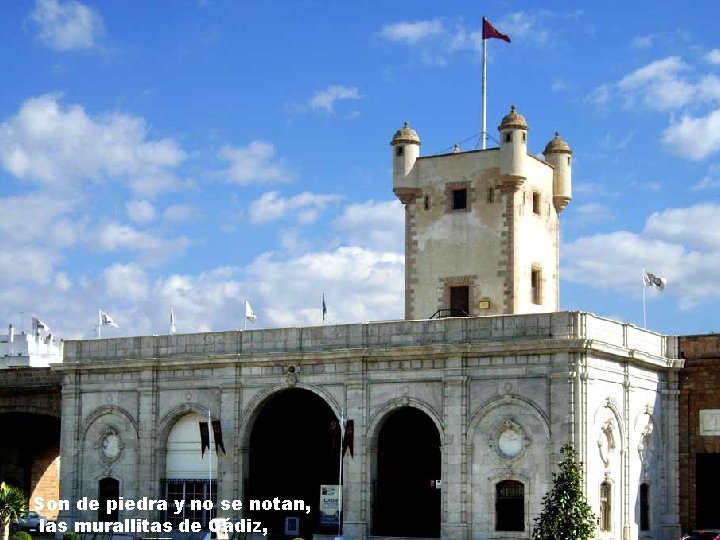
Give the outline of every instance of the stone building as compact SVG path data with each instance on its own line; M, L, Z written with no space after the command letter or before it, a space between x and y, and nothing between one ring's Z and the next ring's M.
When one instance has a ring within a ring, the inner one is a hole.
M545 162L527 153L527 122L514 109L500 122L501 148L420 158L418 135L406 125L393 137L394 189L405 205L407 258L406 321L64 342L64 363L52 369L62 374L61 496L66 499L242 500L243 509L219 511L222 516L260 520L279 538L296 522L301 537L334 538L336 525L320 516L321 491L338 484L340 462L343 466L343 532L345 538L529 539L563 444L572 442L586 466L587 498L599 517L598 539L654 538L668 540L678 535L677 373L679 368L676 339L582 312L558 312L558 215L570 199L570 148L557 137L546 146ZM207 523L212 511L185 507L179 511L121 509L110 514L73 508L59 515L65 522L142 517L177 524L186 518ZM307 502L309 510L250 511L249 502L275 499ZM337 427L339 419L352 421L352 444L342 459ZM464 311L463 317L426 319L438 310ZM205 424L209 449L205 450L200 424Z

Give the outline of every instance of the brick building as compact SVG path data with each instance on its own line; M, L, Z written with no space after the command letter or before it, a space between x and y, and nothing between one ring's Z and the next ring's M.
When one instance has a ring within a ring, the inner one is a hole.
M720 528L720 515L717 511L717 482L720 476L720 334L679 337L680 356L685 358L685 366L680 372L679 429L680 503L680 519L683 530L694 528Z

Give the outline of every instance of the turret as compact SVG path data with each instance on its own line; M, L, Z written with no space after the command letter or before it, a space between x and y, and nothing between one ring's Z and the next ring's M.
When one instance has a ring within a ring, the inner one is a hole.
M525 166L527 155L527 136L528 126L524 117L518 113L513 105L498 127L500 134L500 174L504 185L508 188L515 190L524 182L527 177Z
M553 203L558 214L564 209L572 198L571 181L571 163L572 151L567 143L560 138L560 134L557 131L554 138L547 144L543 153L546 161L554 167L553 176Z
M418 157L421 143L417 134L406 121L403 127L397 130L390 143L392 147L393 163L393 188L400 198L400 194L396 190L403 190L412 189L416 187L414 183L409 177L412 170Z

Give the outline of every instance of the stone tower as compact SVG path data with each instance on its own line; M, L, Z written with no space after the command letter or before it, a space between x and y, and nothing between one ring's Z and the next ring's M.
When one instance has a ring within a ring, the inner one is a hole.
M500 147L488 149L420 157L420 137L407 123L396 132L391 142L393 157L393 191L405 206L405 252L406 256L405 319L421 319L430 317L440 310L440 316L514 314L559 311L559 214L571 199L571 149L558 135L546 145L543 160L527 152L528 123L513 107L499 124Z

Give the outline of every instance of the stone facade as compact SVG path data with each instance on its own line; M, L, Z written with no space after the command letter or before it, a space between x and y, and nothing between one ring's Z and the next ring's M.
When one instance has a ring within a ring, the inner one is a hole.
M249 441L262 408L281 392L304 389L321 398L339 419L342 413L355 422L355 456L345 458L344 538L369 538L372 532L379 440L384 421L396 411L414 407L428 417L439 433L441 449L440 531L445 539L530 538L534 517L538 514L563 442L574 444L586 466L588 502L599 512L601 483L612 483L611 521L599 539L648 537L669 540L677 536L677 340L582 312L561 313L377 323L65 342L65 363L52 368L63 375L61 498L97 497L99 480L116 478L123 498L160 496L169 434L178 420L189 413L208 414L221 423L227 454L219 461L218 499L243 499L249 468ZM497 485L507 479L523 485L522 531L496 531ZM648 530L640 531L639 485L650 485ZM119 451L109 459L100 446L108 432L117 438ZM59 516L66 521L96 519L92 513L73 511ZM140 512L122 511L118 517L148 517Z

